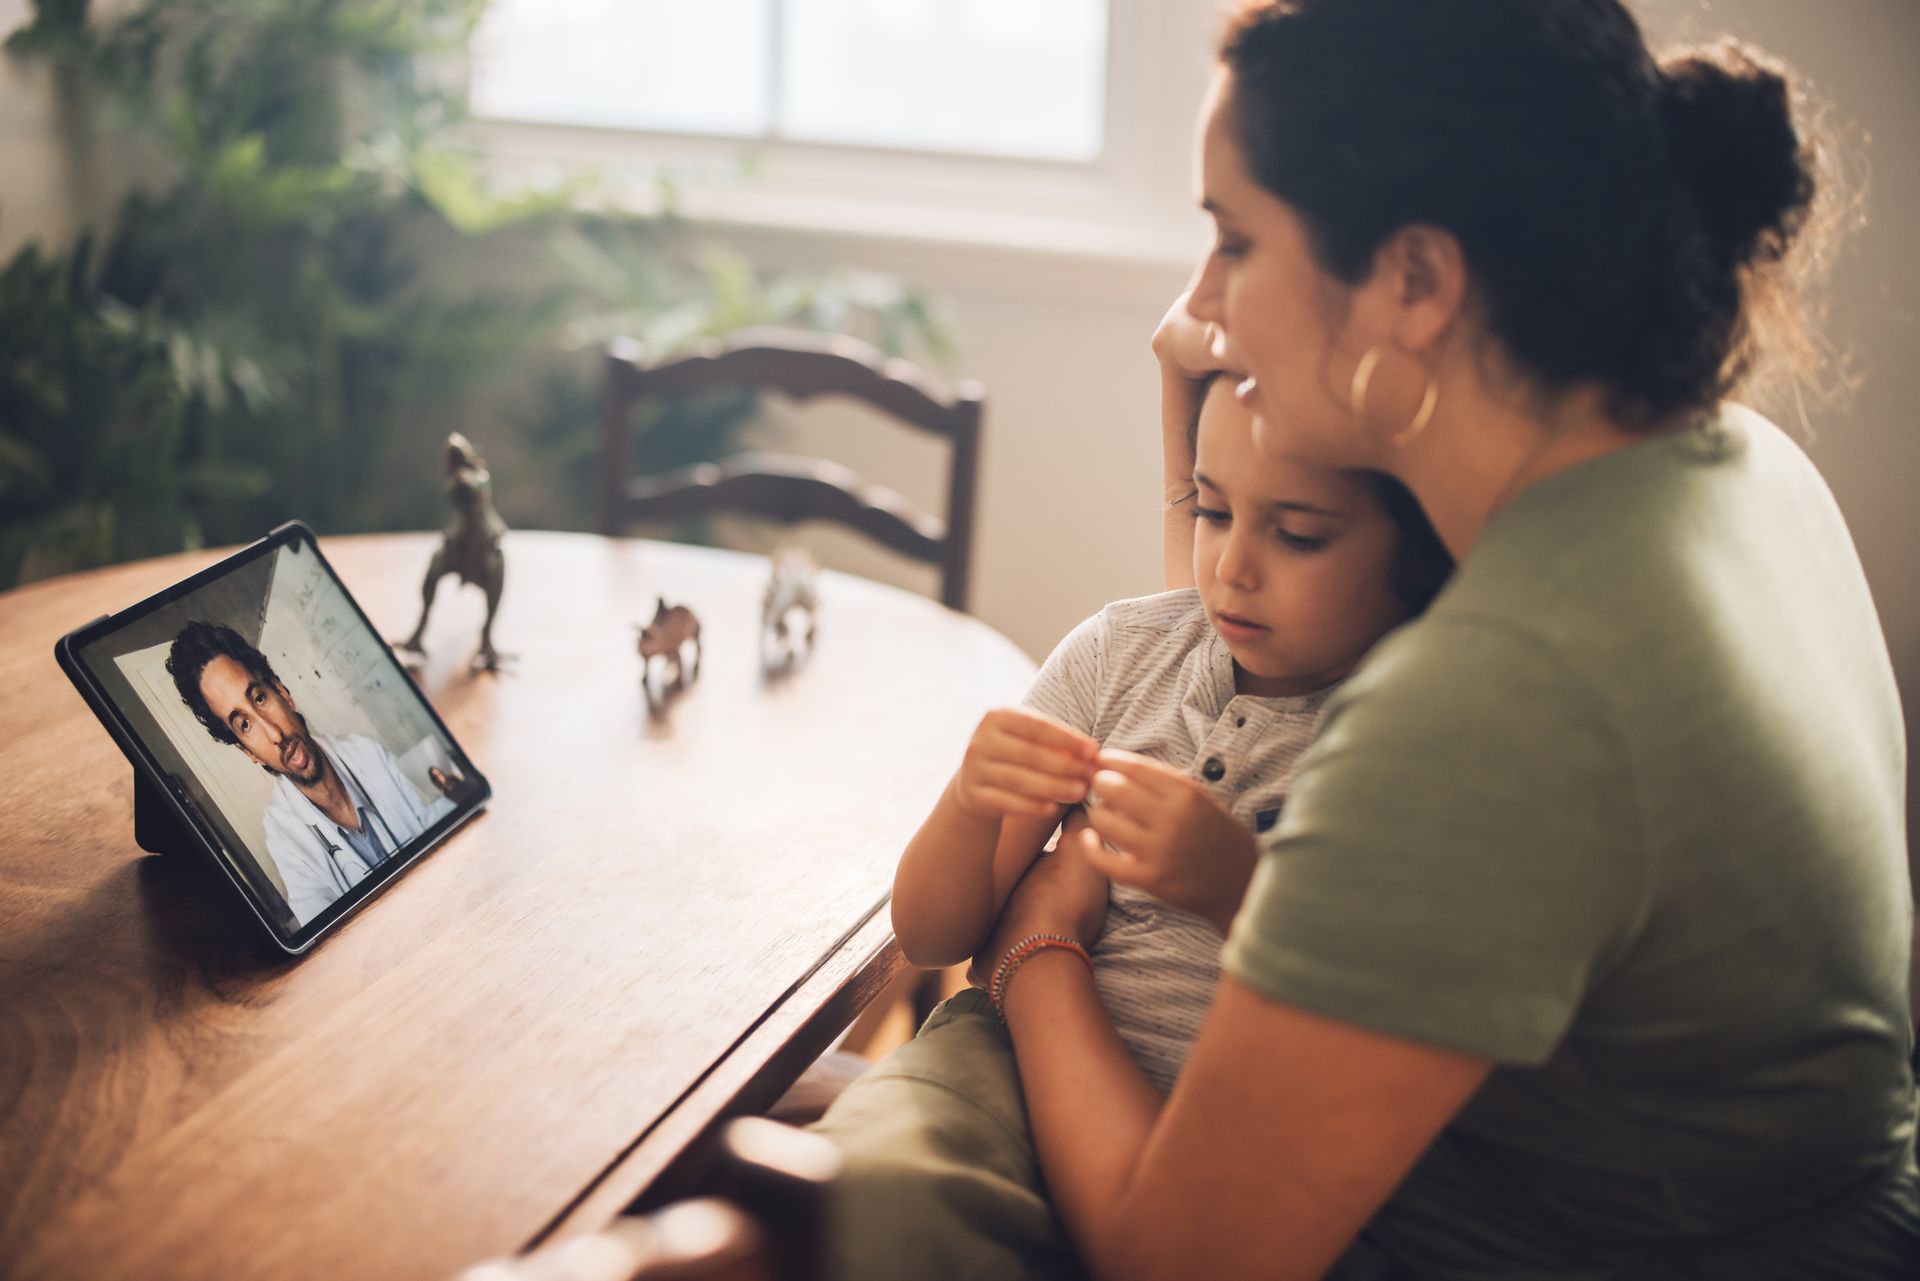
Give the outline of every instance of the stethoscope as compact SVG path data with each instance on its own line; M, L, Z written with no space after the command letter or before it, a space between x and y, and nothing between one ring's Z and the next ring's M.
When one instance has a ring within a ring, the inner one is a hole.
M370 819L385 828L389 847L382 862L398 850L399 844L390 825L375 805L354 771L343 761L336 761L346 773L366 803L358 808L364 820ZM325 849L339 892L344 895L351 886L339 862L339 855L345 851L327 837L319 824L309 823L309 828Z

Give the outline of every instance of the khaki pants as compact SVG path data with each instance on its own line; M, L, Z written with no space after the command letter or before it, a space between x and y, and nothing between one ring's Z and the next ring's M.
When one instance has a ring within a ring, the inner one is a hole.
M838 1281L1072 1279L1084 1276L1046 1195L1037 1162L1010 1039L983 992L969 988L939 1005L913 1040L856 1080L812 1128L840 1148L846 1167L836 1187L832 1244Z

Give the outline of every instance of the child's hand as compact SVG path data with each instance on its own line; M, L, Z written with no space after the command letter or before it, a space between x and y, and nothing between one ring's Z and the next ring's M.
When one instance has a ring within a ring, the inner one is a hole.
M1096 741L1039 713L1023 708L1000 708L986 714L974 734L951 787L954 800L964 812L980 818L996 818L1007 815L1050 816L1061 806L1077 803L1085 796L1099 749Z
M1132 885L1169 904L1201 915L1225 932L1238 909L1258 859L1258 847L1251 832L1216 802L1199 782L1163 764L1127 752L1102 751L1087 808L1093 832L1075 834L1090 863L1113 880Z

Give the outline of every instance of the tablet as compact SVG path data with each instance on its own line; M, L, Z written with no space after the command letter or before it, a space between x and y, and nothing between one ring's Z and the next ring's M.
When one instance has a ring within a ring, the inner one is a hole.
M252 546L152 597L63 636L55 648L60 664L134 766L141 843L151 849L155 818L169 819L178 845L205 851L281 950L301 954L487 804L491 788L338 579L308 526L293 521Z

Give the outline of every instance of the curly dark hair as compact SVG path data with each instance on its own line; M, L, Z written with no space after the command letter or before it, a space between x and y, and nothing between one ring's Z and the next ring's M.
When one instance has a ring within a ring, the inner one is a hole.
M1808 356L1807 319L1791 297L1806 290L1823 258L1797 254L1798 274L1781 268L1824 183L1842 200L1840 177L1802 134L1788 70L1733 40L1656 61L1622 0L1261 0L1245 3L1229 22L1219 56L1231 74L1230 122L1254 179L1301 217L1322 270L1352 286L1367 277L1379 247L1398 229L1419 223L1447 230L1460 241L1495 338L1546 393L1589 381L1607 389L1611 413L1642 429L1712 409L1742 383L1762 345ZM1785 321L1762 336L1759 321ZM1818 376L1817 360L1796 373Z
M201 691L200 684L205 667L216 657L228 657L238 662L252 675L268 683L279 684L279 680L267 658L235 630L224 625L197 620L189 623L173 640L166 666L184 703L213 738L223 744L238 745L238 740L228 725L214 715Z

